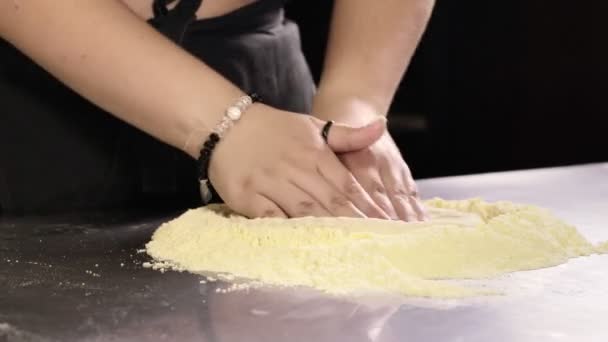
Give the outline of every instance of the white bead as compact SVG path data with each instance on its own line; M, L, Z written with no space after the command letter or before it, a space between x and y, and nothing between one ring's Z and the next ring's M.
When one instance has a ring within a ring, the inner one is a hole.
M245 97L242 97L237 101L236 106L240 108L241 110L245 110L252 102L251 98L247 96L243 96Z
M246 106L248 106L252 104L252 98L249 96L246 96L242 97L240 101Z
M210 180L207 179L203 180L199 180L199 189L201 197L203 204L207 204L211 201L212 197L212 195L211 191L209 187L209 181Z
M227 116L232 120L238 120L241 116L242 112L241 109L235 106L231 106L233 107L229 107L226 112Z

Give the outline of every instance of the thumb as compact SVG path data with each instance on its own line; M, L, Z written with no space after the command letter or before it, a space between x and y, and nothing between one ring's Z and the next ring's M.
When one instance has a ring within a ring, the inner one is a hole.
M363 149L375 143L386 131L386 118L382 116L364 126L356 128L341 124L334 124L329 131L327 138L327 142L330 148L336 153L341 153L355 151Z

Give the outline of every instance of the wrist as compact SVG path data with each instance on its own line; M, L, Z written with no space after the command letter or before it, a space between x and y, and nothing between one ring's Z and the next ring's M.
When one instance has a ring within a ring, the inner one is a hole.
M242 96L226 109L221 121L212 129L212 131L205 141L197 159L201 197L205 205L211 201L212 193L209 177L209 170L210 162L216 146L227 134L240 119L250 106L254 103L259 101L259 95L251 94Z
M333 120L337 122L358 126L365 125L379 116L386 116L386 111L372 101L350 94L340 94L325 92L319 92L315 97L313 103L313 108L312 112L315 117L324 120Z

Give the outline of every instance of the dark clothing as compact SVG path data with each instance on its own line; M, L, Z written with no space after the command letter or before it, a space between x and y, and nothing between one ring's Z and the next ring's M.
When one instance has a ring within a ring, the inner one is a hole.
M195 206L200 204L194 161L180 151L159 142L98 108L63 85L6 42L0 40L0 203L2 213L39 213L110 208L150 207L167 208ZM192 54L219 72L246 92L256 91L267 104L286 110L306 113L310 111L314 85L307 65L301 51L297 25L284 18L281 0L262 0L217 18L195 20L194 14L201 0L181 0L173 10L167 11L159 1L155 1L155 17L149 22Z

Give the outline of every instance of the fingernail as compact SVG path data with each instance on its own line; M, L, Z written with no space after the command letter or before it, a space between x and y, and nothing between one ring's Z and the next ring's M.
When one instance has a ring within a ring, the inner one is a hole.
M384 126L386 126L387 122L388 121L386 117L382 116L380 116L376 118L366 125L369 126L370 126L378 124Z

